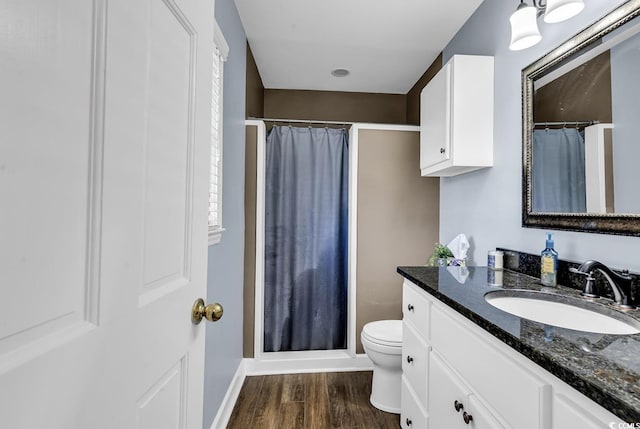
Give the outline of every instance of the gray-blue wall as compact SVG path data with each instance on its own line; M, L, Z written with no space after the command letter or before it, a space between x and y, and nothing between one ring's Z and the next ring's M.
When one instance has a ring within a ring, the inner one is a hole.
M495 56L494 167L455 177L440 179L440 241L447 243L459 233L466 233L472 245L470 257L473 264L486 264L486 250L501 246L536 253L541 251L545 243L544 230L521 227L521 170L522 160L521 105L521 70L534 61L623 2L585 0L586 8L580 15L560 24L546 24L542 19L538 20L543 38L542 43L523 51L513 52L508 49L510 34L509 17L518 5L516 1L486 0L443 51L445 63L453 54L482 54ZM561 258L579 261L587 259L596 259L612 266L640 271L640 238L570 232L554 231L555 244Z
M203 429L210 428L234 374L242 358L243 289L244 202L245 98L246 62L246 36L233 0L216 0L215 17L230 48L227 61L224 65L223 120L223 225L227 229L223 234L221 243L209 247L208 264L208 279L207 302L220 302L224 308L224 316L219 322L207 324L205 363L204 409Z

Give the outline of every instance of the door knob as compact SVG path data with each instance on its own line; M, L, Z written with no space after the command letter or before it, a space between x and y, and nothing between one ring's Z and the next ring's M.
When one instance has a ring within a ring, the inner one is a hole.
M205 306L204 300L201 297L194 302L192 309L191 316L192 323L195 325L199 324L202 321L203 317L212 322L219 320L223 315L223 307L219 303L215 303L211 304Z

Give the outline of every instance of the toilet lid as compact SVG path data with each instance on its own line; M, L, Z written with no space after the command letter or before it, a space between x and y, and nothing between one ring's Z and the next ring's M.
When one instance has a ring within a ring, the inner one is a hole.
M396 346L400 347L402 344L402 320L383 320L367 323L363 328L362 333L369 341L383 345Z

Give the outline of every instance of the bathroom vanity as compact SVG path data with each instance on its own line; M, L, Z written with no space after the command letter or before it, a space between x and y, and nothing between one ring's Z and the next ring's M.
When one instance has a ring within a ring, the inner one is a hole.
M507 270L502 272L503 286L497 287L488 284L494 274L485 267L452 267L399 267L397 271L405 278L403 288L403 365L401 426L406 429L428 428L527 429L558 429L572 427L598 429L618 426L622 422L635 423L640 421L640 334L626 335L595 334L545 325L512 315L494 307L485 300L485 293L501 289L541 291L542 287L537 278ZM576 297L580 295L578 290L560 286L546 292ZM640 319L640 309L628 313L635 319Z

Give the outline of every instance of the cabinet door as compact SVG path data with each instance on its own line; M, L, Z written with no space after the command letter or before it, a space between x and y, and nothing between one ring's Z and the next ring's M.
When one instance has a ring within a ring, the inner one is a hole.
M427 429L427 415L423 408L423 404L416 396L407 379L403 376L402 380L401 401L402 403L400 421L402 429Z
M469 403L467 413L469 422L467 427L477 429L503 429L504 427L478 399L475 395L471 395L468 400Z
M424 339L429 340L429 321L430 303L425 297L425 293L419 290L419 288L405 279L403 289L403 321L406 323L410 323Z
M429 361L428 404L429 427L433 429L448 429L463 428L466 426L463 420L463 413L467 405L467 398L471 392L468 389L450 370L442 360L438 354L431 353Z
M559 429L563 428L576 427L587 429L597 429L611 427L617 428L620 427L634 427L632 426L623 426L624 424L620 419L612 415L603 420L590 412L598 410L594 409L586 409L572 400L569 396L560 393L553 396L553 402L552 425L553 429ZM572 399L578 399L575 397Z
M459 377L455 375L438 355L431 353L429 367L429 404L428 411L430 428L435 429L446 428L503 429L504 427L469 389Z
M426 403L427 367L429 347L420 337L410 325L405 321L403 325L402 367L404 377L407 379L416 393L417 397L421 402Z
M450 159L450 131L451 111L450 98L451 64L447 63L421 92L421 99L420 150L420 165L422 169Z

